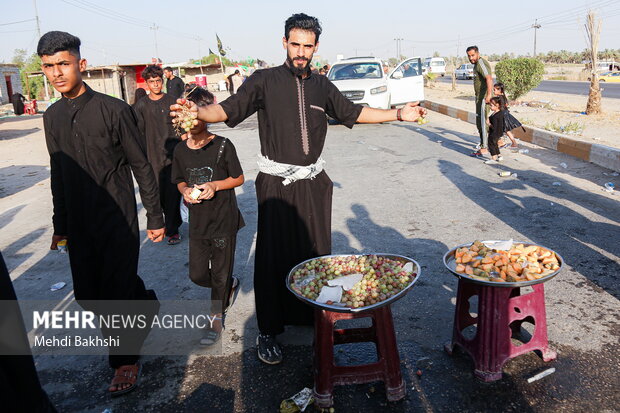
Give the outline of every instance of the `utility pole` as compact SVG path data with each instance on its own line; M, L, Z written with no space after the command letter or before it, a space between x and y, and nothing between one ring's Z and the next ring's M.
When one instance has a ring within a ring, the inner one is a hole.
M37 31L39 39L41 38L40 23L38 14L38 10L36 0L33 0L35 11L36 19ZM45 99L48 100L50 99L48 88L47 76L43 75L44 85L45 95Z
M396 43L397 57L397 61L400 62L401 60L401 41L404 39L400 38L395 38Z
M535 23L530 27L534 28L534 47L533 56L535 59L536 55L536 49L537 33L537 29L541 28L541 25L537 23L537 19L535 19Z
M150 29L154 31L155 47L155 58L158 59L159 57L158 47L157 38L157 31L159 28L154 22L152 26L150 26Z

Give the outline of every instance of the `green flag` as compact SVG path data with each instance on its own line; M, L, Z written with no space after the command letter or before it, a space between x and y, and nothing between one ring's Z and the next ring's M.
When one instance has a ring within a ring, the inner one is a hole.
M226 53L222 45L222 43L218 35L216 34L217 43L219 51L220 56L225 56L226 54Z

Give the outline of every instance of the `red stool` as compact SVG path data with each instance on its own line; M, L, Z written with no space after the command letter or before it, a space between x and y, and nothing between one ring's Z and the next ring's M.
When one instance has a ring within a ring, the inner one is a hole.
M340 313L316 309L315 314L314 373L315 380L314 389L314 398L318 407L325 408L332 406L333 402L333 385L358 384L382 380L385 384L388 401L396 401L404 398L406 391L405 383L400 370L400 362L390 305L376 309L357 313ZM378 361L374 363L354 366L336 366L334 362L334 344L374 342L377 349ZM372 317L372 326L367 328L334 329L334 325L338 320L362 318Z
M445 350L451 355L455 345L461 346L473 359L475 364L474 375L486 382L494 381L502 378L502 368L507 361L519 355L535 350L541 351L543 360L547 362L556 359L556 352L550 349L548 345L544 289L544 284L540 283L532 286L533 292L521 296L520 288L485 286L461 279L459 281L455 312L452 342L446 345ZM523 321L533 323L535 328L530 340L518 346L513 344L511 337L520 333ZM474 318L469 313L469 299L474 296L478 296L478 316ZM463 336L464 328L477 324L476 334L474 338L468 339Z

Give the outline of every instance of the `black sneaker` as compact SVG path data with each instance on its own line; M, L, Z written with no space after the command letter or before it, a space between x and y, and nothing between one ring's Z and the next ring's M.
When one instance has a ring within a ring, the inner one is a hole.
M274 365L275 364L279 364L283 358L281 349L279 345L276 340L275 336L271 335L263 334L259 334L257 338L257 346L258 358L265 363Z

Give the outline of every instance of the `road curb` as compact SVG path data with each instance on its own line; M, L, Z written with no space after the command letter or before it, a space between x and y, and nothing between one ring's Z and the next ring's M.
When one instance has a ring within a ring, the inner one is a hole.
M513 131L515 137L523 141L560 152L595 164L616 171L620 171L620 149L599 144L595 144L579 140L567 135L549 131L534 127L524 125L523 129L520 128ZM465 110L426 100L421 104L425 108L472 124L476 124L476 114Z

